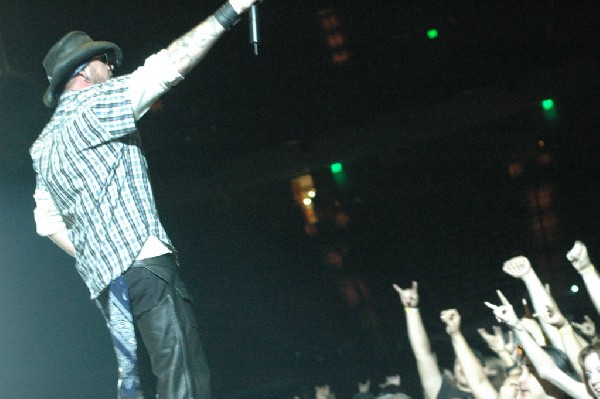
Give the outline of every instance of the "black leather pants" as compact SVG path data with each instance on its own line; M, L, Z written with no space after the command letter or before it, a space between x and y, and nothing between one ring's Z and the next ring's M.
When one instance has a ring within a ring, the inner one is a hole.
M161 399L211 399L209 381L210 375L203 349L199 337L198 324L194 316L191 305L191 298L177 272L176 262L170 254L157 257L136 261L124 275L129 287L131 306L136 326L149 355L153 374L157 377L156 398Z

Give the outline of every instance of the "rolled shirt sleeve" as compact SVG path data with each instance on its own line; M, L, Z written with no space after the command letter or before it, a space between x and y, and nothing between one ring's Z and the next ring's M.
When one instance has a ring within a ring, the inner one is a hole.
M140 119L160 96L176 85L184 79L177 69L169 60L167 50L161 50L161 51L147 58L143 66L140 67L131 73L129 85L129 93L132 105L134 116L136 120Z
M37 187L35 191L34 196L36 206L34 210L34 216L36 227L36 232L41 236L48 236L67 229L67 227L60 213L50 195L49 192L42 188Z

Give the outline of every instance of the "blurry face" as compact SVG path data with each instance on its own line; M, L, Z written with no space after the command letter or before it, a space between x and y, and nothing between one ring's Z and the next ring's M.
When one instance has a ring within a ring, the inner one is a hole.
M584 361L584 373L585 373L589 388L590 388L596 398L600 398L600 358L597 353L594 352L587 356Z
M102 83L106 81L112 77L112 72L114 68L111 64L105 63L99 60L93 60L90 64L86 69L87 75L89 78L91 84L95 84Z

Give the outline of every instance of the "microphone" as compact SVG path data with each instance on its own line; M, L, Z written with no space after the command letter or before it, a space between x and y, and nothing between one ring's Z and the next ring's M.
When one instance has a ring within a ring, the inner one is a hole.
M249 14L249 32L250 42L253 46L255 56L258 55L258 48L260 37L258 15L258 4L254 4L250 7Z

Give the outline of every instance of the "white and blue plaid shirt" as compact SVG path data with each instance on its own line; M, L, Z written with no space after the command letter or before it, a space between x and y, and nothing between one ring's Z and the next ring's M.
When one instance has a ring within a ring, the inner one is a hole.
M142 115L146 108L140 113L138 108L132 107L129 83L131 75L125 75L79 91L68 91L63 94L53 116L30 150L36 175L36 193L48 193L69 232L69 237L76 249L76 268L89 289L92 298L96 298L115 278L123 273L132 263L149 237L153 236L172 249L171 243L159 219L149 179L146 160L143 154L140 137L135 125L136 115ZM160 84L163 92L169 87Z

